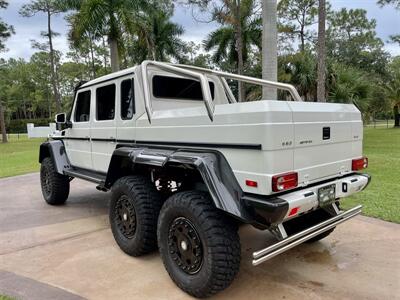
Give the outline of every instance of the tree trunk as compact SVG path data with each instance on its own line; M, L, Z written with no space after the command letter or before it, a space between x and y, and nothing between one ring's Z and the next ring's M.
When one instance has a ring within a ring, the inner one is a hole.
M50 11L47 12L48 34L50 53L49 52L50 59L51 71L51 75L53 90L54 95L56 103L56 107L57 113L61 113L61 101L60 96L58 90L58 83L57 72L55 63L54 50L52 41L51 20L51 15Z
M92 79L96 77L96 75L95 60L94 56L93 39L91 34L89 34L89 44L91 60Z
M104 64L104 68L106 71L107 67L107 55L105 50L104 52L103 58ZM106 49L106 45L105 41L104 36L102 38L103 48Z
M318 36L318 64L317 95L317 102L326 102L326 94L325 89L326 75L325 71L326 53L325 30L326 9L325 5L326 0L319 0L319 13Z
M108 40L109 45L110 49L111 63L111 68L112 72L116 72L120 70L119 59L118 47L118 43L116 39L109 37Z
M305 21L306 13L304 10L302 13L302 21L300 25L300 33L301 47L300 45L301 52L304 52L305 48Z
M238 56L237 71L239 75L243 75L244 71L243 47L243 36L242 32L241 11L241 5L240 0L238 0L236 4L235 10L235 22L236 44L236 49ZM244 83L240 81L239 80L238 89L238 101L240 102L245 101L246 97Z
M277 81L277 0L263 0L262 15L263 24L262 43L262 75L263 79L271 81ZM265 87L264 85L263 90L263 100L277 100L277 88Z
M0 99L0 125L2 137L2 141L3 143L7 143L8 141L6 132L5 123L5 119L3 107Z
M396 127L400 127L400 116L399 105L395 105L393 109L394 119L395 123L394 126Z

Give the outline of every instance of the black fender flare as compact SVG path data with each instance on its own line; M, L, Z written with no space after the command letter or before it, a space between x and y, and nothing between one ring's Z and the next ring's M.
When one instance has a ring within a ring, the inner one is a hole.
M42 163L43 159L47 157L51 157L56 168L57 173L64 175L64 171L70 169L71 167L70 163L67 156L64 144L62 140L53 140L44 142L40 145L39 156L39 163Z
M116 149L113 153L105 182L105 188L110 189L113 184L120 176L120 171L124 164L129 163L134 165L139 164L157 167L163 167L171 163L183 165L196 169L200 174L208 190L215 205L218 209L222 210L246 223L254 223L254 218L243 199L243 192L229 164L224 156L221 152L214 150L180 149L171 149L147 147L133 145L128 147L121 147Z

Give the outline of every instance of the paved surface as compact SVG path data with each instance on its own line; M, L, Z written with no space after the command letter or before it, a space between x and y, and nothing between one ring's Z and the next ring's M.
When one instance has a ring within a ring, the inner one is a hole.
M53 207L46 205L41 196L38 173L0 180L0 294L12 295L20 299L183 299L190 298L178 289L169 278L157 253L140 258L132 258L120 251L113 240L107 218L107 206L108 194L96 191L92 184L76 180L72 182L70 198L64 207ZM271 243L273 238L267 233L258 231L246 226L240 229L242 244L242 260L241 271L230 288L214 297L221 299L400 299L400 225L385 222L365 217L358 217L340 226L324 241L310 245L302 245L257 267L251 267L250 257L252 252Z

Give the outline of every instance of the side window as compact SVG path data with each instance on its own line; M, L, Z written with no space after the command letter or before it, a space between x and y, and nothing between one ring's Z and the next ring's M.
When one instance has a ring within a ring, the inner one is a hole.
M165 98L179 100L190 100L203 101L203 97L200 82L195 80L183 78L172 77L157 75L152 78L153 92L154 97L159 98ZM209 82L212 99L214 99L214 91L215 87L213 82Z
M122 81L121 86L121 119L124 120L128 120L132 119L134 114L135 114L135 104L134 85L134 81L133 79L130 79Z
M79 92L77 98L75 108L74 122L85 122L89 121L90 117L90 107L91 93L90 91L86 91L84 92Z
M115 115L115 96L116 92L115 91L116 89L115 84L111 84L113 85L109 85L102 87L96 89L96 118L98 121L107 120L113 120Z

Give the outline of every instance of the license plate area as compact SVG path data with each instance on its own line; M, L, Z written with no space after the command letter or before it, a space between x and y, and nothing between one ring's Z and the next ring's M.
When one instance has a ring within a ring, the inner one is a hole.
M330 204L334 202L336 198L336 186L335 184L331 184L320 188L318 190L318 199L320 206L325 206Z

